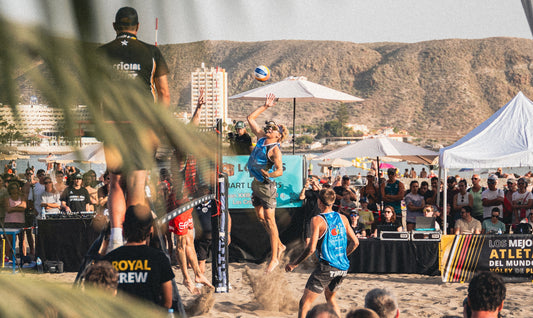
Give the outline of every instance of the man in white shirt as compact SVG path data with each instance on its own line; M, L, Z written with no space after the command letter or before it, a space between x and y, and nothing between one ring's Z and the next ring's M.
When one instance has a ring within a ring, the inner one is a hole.
M499 211L503 211L504 193L502 189L497 189L496 187L498 178L494 175L490 175L487 181L488 187L482 194L483 216L484 221L491 218L491 213L493 208L495 207L499 208Z

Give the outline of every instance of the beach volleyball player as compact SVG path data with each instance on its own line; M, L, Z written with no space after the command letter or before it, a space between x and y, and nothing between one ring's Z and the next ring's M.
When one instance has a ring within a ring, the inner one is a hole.
M327 303L332 306L340 318L340 311L335 298L336 292L346 275L350 265L347 257L358 247L359 242L353 231L347 218L339 213L332 210L336 197L335 192L331 189L323 189L319 192L317 203L321 213L311 219L311 240L297 259L286 265L285 270L289 273L316 251L319 261L315 269L307 281L302 298L300 299L298 317L302 318L306 316L316 298L323 292L325 296Z
M257 217L268 233L270 241L272 253L271 259L265 271L270 273L279 263L279 258L281 253L285 250L285 246L281 243L275 218L275 213L277 193L277 185L274 178L281 176L283 174L282 161L282 154L280 148L280 143L288 137L288 131L285 125L278 125L272 121L267 121L265 126L262 129L256 122L257 117L269 108L274 106L276 102L276 98L274 94L267 94L265 103L250 114L247 118L251 129L258 139L257 143L250 156L247 165L250 175L254 178L252 182L252 201Z
M147 175L146 171L152 159L146 157L137 145L145 145L155 152L158 145L158 139L152 130L146 129L139 133L140 128L123 119L111 110L111 106L118 106L104 103L102 107L106 117L106 123L112 126L123 138L108 138L104 139L107 166L110 172L110 186L108 204L110 213L111 233L110 240L107 250L108 252L122 245L123 241L122 228L127 207L139 204L144 206L148 206L145 196L145 183ZM138 16L136 10L130 7L122 7L117 11L113 27L116 32L116 39L100 47L100 52L107 57L117 71L116 82L129 89L128 94L143 100L136 104L143 105L148 105L157 103L167 108L170 104L170 98L167 75L170 71L160 51L157 47L138 40L137 35L139 28ZM126 138L130 139L132 151L129 158L123 158L119 150L124 147L116 142L122 142ZM139 81L140 85L136 86L126 84L132 80ZM143 140L134 140L133 136L143 136ZM128 117L123 114L123 118Z

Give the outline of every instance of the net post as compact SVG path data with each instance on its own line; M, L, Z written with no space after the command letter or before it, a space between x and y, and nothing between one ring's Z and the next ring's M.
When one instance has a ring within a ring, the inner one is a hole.
M228 190L228 175L222 172L222 144L223 128L221 119L217 119L216 130L217 136L216 167L217 182L216 185L216 197L218 213L219 217L214 220L212 238L212 253L213 257L212 264L212 283L215 288L215 293L225 293L229 292L229 284L228 269L229 263L227 239L229 234L228 231L228 221L229 213L227 204Z

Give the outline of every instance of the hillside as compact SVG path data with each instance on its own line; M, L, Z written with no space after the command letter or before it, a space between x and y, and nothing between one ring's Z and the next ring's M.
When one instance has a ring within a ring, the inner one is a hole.
M489 38L477 40L444 40L415 43L385 43L359 44L347 42L307 41L238 42L208 41L186 44L160 46L172 70L171 78L173 103L184 106L190 101L189 73L203 62L208 66L222 66L228 73L228 88L231 95L263 85L253 79L252 69L261 63L268 66L273 73L269 82L281 80L289 76L305 76L312 81L364 98L362 103L348 104L353 122L364 123L371 127L390 126L406 129L414 135L450 142L467 132L486 119L519 91L523 91L528 97L533 97L532 78L533 40L510 38ZM297 107L297 123L320 122L332 118L338 103L325 104L299 103ZM251 103L229 101L229 117L236 119L243 118L251 109ZM275 113L276 119L290 123L292 106L285 102Z
M182 110L189 110L190 96L190 73L204 62L206 66L220 66L228 71L228 87L230 96L265 84L254 80L252 72L256 65L265 64L271 69L272 77L267 83L281 80L289 76L305 76L311 81L334 88L365 99L363 103L347 104L351 117L350 122L366 124L370 127L389 126L406 129L413 135L446 143L454 141L487 118L520 91L533 99L532 75L533 40L510 38L489 38L477 40L443 40L414 43L382 43L360 44L348 42L318 41L290 41L244 42L210 41L160 46L171 70L169 78L173 107ZM332 118L339 103L298 103L297 108L297 124L322 122ZM234 119L242 119L253 109L250 102L229 101L229 116ZM292 104L281 103L272 112L276 120L290 124L292 119Z

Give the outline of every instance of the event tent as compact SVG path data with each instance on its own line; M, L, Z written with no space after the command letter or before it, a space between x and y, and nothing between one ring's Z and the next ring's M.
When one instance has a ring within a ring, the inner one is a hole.
M533 166L533 102L526 97L523 93L519 92L514 98L485 121L451 146L441 149L439 161L441 169L514 167Z
M441 149L439 157L440 168L444 170L444 180L447 180L447 170L451 168L488 168L533 166L533 132L532 128L533 114L533 102L526 97L523 93L519 92L514 98L485 121L451 146ZM444 201L447 200L446 182L444 182ZM446 223L447 208L444 204L444 222Z

